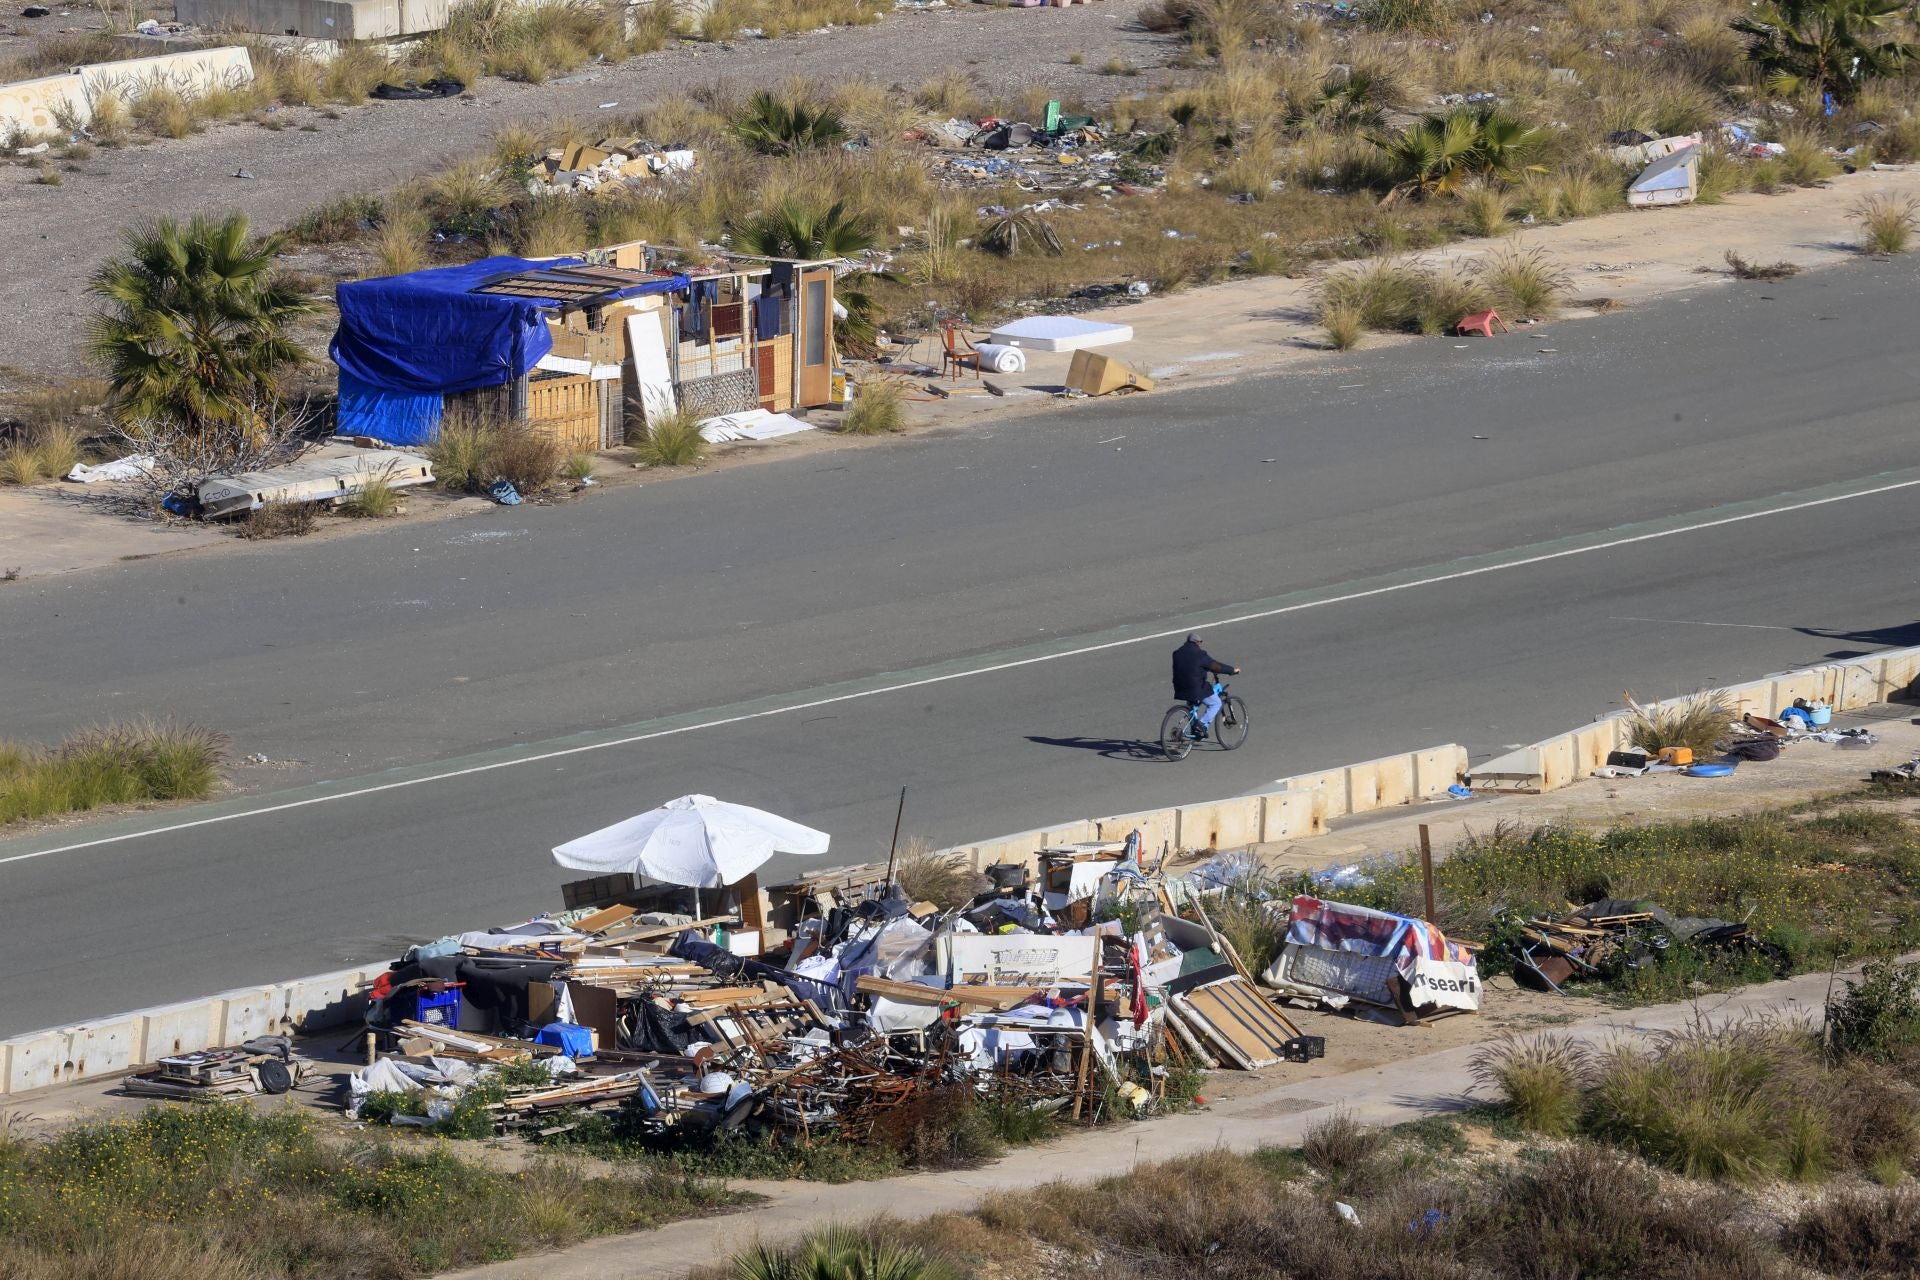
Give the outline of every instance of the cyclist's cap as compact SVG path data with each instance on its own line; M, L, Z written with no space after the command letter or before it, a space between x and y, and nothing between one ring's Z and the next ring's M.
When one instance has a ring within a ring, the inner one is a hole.
M1202 643L1202 637L1197 633L1190 633L1186 638L1187 642L1197 644Z

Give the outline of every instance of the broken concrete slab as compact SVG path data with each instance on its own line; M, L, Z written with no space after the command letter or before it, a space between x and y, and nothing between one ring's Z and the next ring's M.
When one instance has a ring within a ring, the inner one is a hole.
M352 496L371 483L381 479L394 489L431 483L434 478L430 461L423 456L394 450L355 450L348 456L310 458L267 470L212 477L199 483L197 495L203 517L212 518L235 515L269 504L336 501Z

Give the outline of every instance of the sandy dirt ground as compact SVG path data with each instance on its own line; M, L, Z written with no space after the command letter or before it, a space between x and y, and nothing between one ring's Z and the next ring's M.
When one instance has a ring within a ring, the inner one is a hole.
M1689 297L1728 287L1765 291L1764 283L1735 281L1722 259L1727 249L1761 262L1790 261L1809 271L1859 259L1847 211L1863 196L1878 192L1920 196L1919 167L1841 176L1828 185L1769 196L1739 195L1720 205L1619 213L1562 225L1530 229L1508 240L1543 249L1570 274L1575 303L1604 296L1627 308L1663 297ZM1089 313L1091 317L1132 325L1134 340L1105 350L1152 373L1163 392L1265 373L1338 369L1343 356L1323 348L1310 314L1316 278L1271 277L1197 288ZM109 514L108 495L76 495L77 486L52 484L28 489L0 489L0 575L17 568L21 579L111 566L154 551L241 547L229 533L198 526L159 527ZM913 407L916 426L980 430L1039 425L1052 413L1098 413L1101 401L1056 399L1070 356L1036 353L1026 375L950 380L940 385L977 390ZM1488 339L1372 336L1367 344L1447 343L1463 362L1551 357L1554 329L1595 312L1572 304L1561 319ZM886 439L841 439L828 430L759 444L720 447L702 469L729 468L816 451L889 447ZM584 500L634 500L624 489L676 480L672 472L634 472L625 457L615 453L601 469L607 485ZM1468 241L1420 256L1422 261L1462 263L1499 247L1500 241ZM442 519L448 504L423 496L412 501L410 519ZM332 521L322 525L337 537L377 526L371 522ZM938 362L932 339L925 339L902 359ZM485 504L469 501L452 504L463 513ZM834 414L822 411L814 417L830 428ZM978 391L988 381L1007 394ZM861 37L883 25L844 34Z
M539 86L487 78L460 99L368 103L341 109L284 109L273 114L277 131L246 122L217 124L192 137L97 151L57 186L34 185L34 169L19 164L0 168L0 367L54 375L73 371L89 275L139 217L241 211L260 229L278 228L333 196L388 188L481 148L504 123L570 116L587 123L630 116L654 101L717 83L742 91L802 76L821 84L864 78L910 88L954 70L974 76L992 98L1017 100L1030 88L1089 105L1146 89L1148 78L1103 76L1098 69L1114 58L1148 68L1166 61L1176 41L1132 29L1132 18L1148 0L1103 0L1064 9L1000 8L964 3L948 9L897 12L872 25L774 40L745 39L721 46L687 42L616 65L596 66ZM75 28L96 24L85 9L66 5L69 17L35 20Z

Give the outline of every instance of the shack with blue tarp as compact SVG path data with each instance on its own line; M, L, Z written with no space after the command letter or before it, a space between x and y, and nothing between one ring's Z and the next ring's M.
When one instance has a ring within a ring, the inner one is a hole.
M339 370L338 434L415 447L435 441L450 415L483 423L513 422L550 436L567 452L621 445L651 418L683 408L701 417L765 408L773 412L828 403L833 357L832 268L826 263L721 261L699 271L669 268L651 247L635 243L552 260L497 256L470 263L341 284L337 291L340 320L329 351Z

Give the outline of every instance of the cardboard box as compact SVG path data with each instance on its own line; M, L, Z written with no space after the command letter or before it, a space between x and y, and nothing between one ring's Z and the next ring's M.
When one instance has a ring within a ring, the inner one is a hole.
M1079 350L1074 352L1065 385L1070 389L1094 396L1106 395L1124 388L1143 391L1152 390L1155 384L1152 378L1117 358L1090 350Z
M561 169L576 172L589 169L609 159L611 153L596 147L591 147L578 143L566 147L561 160Z

